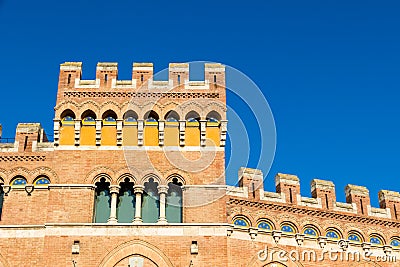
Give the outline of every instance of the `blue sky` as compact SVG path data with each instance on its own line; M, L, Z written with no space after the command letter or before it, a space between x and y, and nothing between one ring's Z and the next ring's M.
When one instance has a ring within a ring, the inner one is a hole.
M400 3L396 1L296 1L283 0L269 1L101 1L78 0L62 1L22 1L0 0L0 64L1 92L0 121L3 125L5 137L13 137L17 122L41 122L48 132L52 131L53 108L55 103L59 64L65 61L84 61L84 79L93 79L97 61L115 61L119 63L120 79L130 79L131 62L154 62L156 71L166 68L168 63L201 60L222 62L244 72L261 88L267 99L274 115L277 132L277 150L272 169L265 182L267 189L273 190L273 177L276 172L297 174L301 178L302 194L310 195L309 184L311 179L316 177L335 181L338 200L344 201L344 187L348 182L369 187L373 204L377 206L377 193L381 188L399 191L400 111L400 15ZM252 147L256 152L259 139L251 140ZM255 165L256 154L251 156L250 167ZM229 181L237 179L230 174ZM239 107L238 114L245 110Z

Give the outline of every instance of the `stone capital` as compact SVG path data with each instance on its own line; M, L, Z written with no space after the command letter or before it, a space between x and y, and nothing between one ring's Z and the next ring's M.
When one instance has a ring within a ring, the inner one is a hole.
M143 185L135 185L134 188L134 193L136 194L140 193L141 195L144 191L144 187L145 188Z
M158 193L161 194L167 194L168 192L169 187L165 185L160 185L156 188L158 189Z
M120 186L116 185L111 185L110 188L110 193L113 194L118 194L119 192Z

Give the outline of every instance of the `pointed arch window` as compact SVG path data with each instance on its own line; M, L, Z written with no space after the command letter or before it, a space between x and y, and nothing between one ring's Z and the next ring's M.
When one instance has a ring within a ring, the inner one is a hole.
M134 184L128 177L124 179L124 181L120 183L120 188L118 201L117 208L117 214L118 222L121 223L130 223L133 221L135 212L135 198L133 189L134 185Z
M106 223L108 220L110 216L111 206L110 199L111 201L110 192L110 187L109 189L110 184L111 183L107 182L105 178L101 178L99 182L96 182L96 188L95 209L95 216L94 221L97 223Z
M144 223L155 223L158 221L159 215L159 203L158 184L159 183L155 182L153 178L151 178L144 184L145 188L143 195L142 208L142 219Z
M174 178L171 180L173 181L168 184L168 192L166 204L166 217L168 222L173 223L182 223L182 187L181 189L182 183L177 179L179 178Z

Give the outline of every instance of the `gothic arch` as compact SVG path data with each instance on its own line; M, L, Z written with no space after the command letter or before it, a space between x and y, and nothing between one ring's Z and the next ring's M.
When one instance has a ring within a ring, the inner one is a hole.
M174 173L173 173L167 176L168 177L164 180L166 180L166 184L168 184L168 183L173 181L174 178L177 178L180 183L181 181L182 185L186 185L186 182L182 175L181 175L176 172Z
M160 117L165 118L166 114L170 111L174 111L178 114L180 118L182 118L182 114L181 114L179 109L178 111L179 104L178 104L174 102L168 102L163 106L162 111L160 115Z
M179 106L180 110L181 110L180 113L181 114L183 115L181 117L183 120L190 111L194 111L198 113L200 116L200 118L203 114L203 107L198 103L194 101L190 100L191 101L188 101Z
M115 171L114 175L117 180L117 184L122 181L123 181L123 179L127 178L127 176L133 180L135 184L137 184L140 176L138 171L133 167L124 167L120 169L116 171Z
M139 119L143 119L146 113L150 111L154 111L161 119L162 109L159 103L155 102L148 102L144 104L142 108L139 112L138 115L139 115Z
M62 102L54 108L55 110L55 118L60 119L61 119L61 115L63 111L69 109L72 111L77 115L79 107L79 104L76 102L71 100L67 100Z
M120 245L115 248L106 255L100 263L98 267L112 267L122 260L130 256L139 255L147 258L154 262L157 266L162 267L173 267L172 263L166 255L160 249L153 245L147 242L140 240L134 240L127 242Z
M127 178L132 182L135 184L137 183L136 179L132 174L128 173L124 173L118 176L115 177L118 177L116 183L118 184L122 182Z
M154 182L156 182L160 185L164 184L164 179L159 178L161 177L161 176L157 174L153 171L152 173L149 173L143 176L143 178L141 180L141 184L143 185L147 182L148 182L150 178L153 178L154 180Z
M119 105L115 102L111 101L110 101L103 103L100 107L100 115L102 115L109 110L111 110L116 113L118 119L121 119L123 114L121 114L121 110Z
M114 172L111 168L102 166L103 167L98 167L89 172L84 181L86 183L95 183L99 175L105 175L109 177L110 183L112 183L113 179L115 173Z
M220 102L213 101L213 102L208 103L205 107L203 113L204 111L204 116L205 116L210 113L214 111L215 112L216 112L221 116L221 120L226 120L226 109L225 105Z
M99 118L101 117L99 113L99 109L100 109L99 105L95 102L91 100L89 100L82 103L79 108L79 112L76 113L77 118L81 118L83 113L87 110L89 110L93 111L96 115L97 118Z
M131 101L126 101L128 102L125 102L120 105L121 113L124 114L128 111L131 110L135 112L135 113L139 115L141 108L135 103Z

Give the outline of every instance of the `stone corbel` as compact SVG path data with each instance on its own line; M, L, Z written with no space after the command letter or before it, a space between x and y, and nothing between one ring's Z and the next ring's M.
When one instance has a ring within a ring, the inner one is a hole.
M344 252L345 251L347 250L349 245L349 241L347 240L342 239L338 241L338 245L340 249L341 248Z
M275 230L273 231L272 232L272 236L276 244L278 244L279 241L282 235L282 231L279 231Z
M250 227L249 230L249 234L252 240L256 239L255 238L258 234L258 228Z
M231 226L227 228L227 235L229 238L232 234L234 230L234 227L231 227Z
M387 256L391 255L392 251L392 247L388 245L384 245L383 248L383 250L386 256Z
M363 251L369 252L371 248L371 244L366 242L364 242L363 244L362 242L362 247Z
M11 190L11 186L9 185L2 185L4 194L5 196L9 196L8 195Z
M327 237L320 236L319 238L318 236L318 243L320 247L320 248L324 249L327 243Z
M305 235L303 234L299 234L298 232L295 236L296 241L298 245L298 246L302 246L303 244Z
M33 185L25 185L25 191L27 192L28 196L31 196L32 191L33 193L34 187Z

